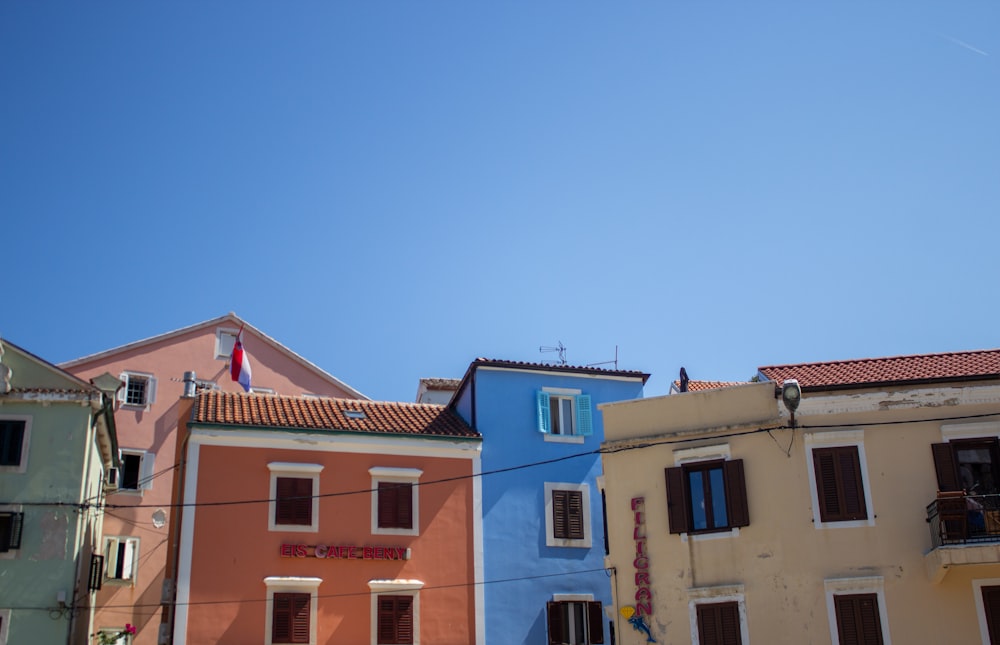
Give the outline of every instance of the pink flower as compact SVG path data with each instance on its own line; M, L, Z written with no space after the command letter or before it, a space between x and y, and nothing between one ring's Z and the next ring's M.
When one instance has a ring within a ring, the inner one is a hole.
M125 632L130 635L132 635L136 634L136 629L134 625L127 623L126 622L125 628Z

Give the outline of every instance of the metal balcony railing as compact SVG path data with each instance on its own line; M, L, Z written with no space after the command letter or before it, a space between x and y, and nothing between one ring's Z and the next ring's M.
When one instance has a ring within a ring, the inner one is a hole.
M930 528L933 547L973 543L994 542L1000 541L1000 494L982 495L967 495L962 492L939 492L937 498L927 506L927 521Z

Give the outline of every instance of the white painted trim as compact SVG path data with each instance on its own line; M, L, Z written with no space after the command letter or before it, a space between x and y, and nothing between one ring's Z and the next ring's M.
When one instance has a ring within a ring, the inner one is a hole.
M991 642L982 593L982 588L988 586L1000 586L1000 578L991 578L989 579L978 579L972 581L973 594L982 642L983 645L990 645Z
M420 595L419 590L423 587L424 583L418 580L372 580L368 583L371 591L370 600L370 645L378 645L378 627L377 623L378 613L378 600L380 593L398 596L411 596L413 600L411 608L413 619L413 645L420 645Z
M187 627L189 612L194 526L196 507L192 505L197 499L197 488L200 446L197 441L189 440L187 452L187 463L184 482L184 494L180 535L175 610L173 645L186 645Z
M673 451L675 466L696 462L718 460L725 460L727 461L731 459L731 453L729 443L690 448L678 449Z
M542 387L540 391L558 396L560 395L569 396L577 396L582 394L582 390L575 388Z
M543 436L545 442L569 444L581 444L585 443L586 437L582 435L566 435L546 433Z
M323 579L314 577L293 577L271 576L264 578L263 582L266 586L266 600L264 645L272 645L273 609L273 598L275 593L310 593L310 630L309 645L315 645L317 641L318 591Z
M1000 422L980 422L978 423L967 423L945 424L941 425L942 438L944 442L956 441L956 440L981 438L1000 437Z
M803 442L808 475L814 528L818 529L874 527L876 514L872 501L871 485L868 472L863 430L846 430L844 431L810 432L805 433ZM837 447L857 446L859 463L868 518L863 520L823 522L821 518L815 467L812 452L814 448Z
M484 551L483 505L482 488L482 462L478 455L472 463L473 504L472 513L474 576L475 584L474 588L476 625L475 640L475 645L484 645L486 641L485 630L485 594Z
M16 465L0 466L0 473L12 473L21 474L26 472L28 463L30 444L31 430L33 422L33 415L1 414L0 420L24 421L25 423L22 438L22 442L20 463Z
M941 411L963 406L1000 403L1000 386L994 385L981 386L955 387L928 387L922 388L915 386L910 389L895 391L883 391L858 393L854 391L839 393L805 394L796 413L801 421L805 416L927 408L939 412L934 416L945 416ZM780 416L787 418L789 413L782 406L778 406Z
M268 532L276 532L315 533L319 531L320 472L324 466L317 464L277 462L272 462L267 465L270 471L269 484L268 519ZM277 493L277 478L286 477L311 480L312 499L311 520L310 525L279 524L276 521Z
M215 353L214 358L228 361L231 358L232 350L235 345L235 340L239 333L239 329L236 328L216 327ZM233 341L228 352L223 352L222 347L222 335L233 336Z
M735 538L740 536L740 527L733 527L727 531L715 531L703 533L681 533L682 542L687 542L689 539L695 542L707 541L726 538Z
M243 431L209 428L193 425L189 441L196 441L202 445L255 448L299 450L308 450L317 452L368 453L384 455L474 459L481 451L481 440L452 441L447 439L427 439L404 435L399 437L370 436L359 436L354 433L320 433L293 431L285 429Z
M590 486L586 483L574 483L544 482L544 509L546 533L546 547L592 548L593 530L591 515ZM556 490L577 491L582 492L584 539L555 538L554 530L552 492Z
M688 589L688 596L689 620L692 645L700 645L700 634L698 633L697 606L703 604L712 604L728 602L737 602L740 625L741 645L749 645L749 632L745 599L744 586L740 584L708 587L692 588Z
M419 478L423 473L422 469L408 468L373 467L368 470L371 476L371 521L370 526L372 535L391 535L414 536L419 535L420 529ZM381 482L411 483L412 505L412 528L408 529L400 528L386 528L378 526L378 487Z
M553 602L594 602L594 594L559 594L553 593L552 598Z
M310 474L319 473L324 469L324 465L320 464L287 462L269 462L268 469L272 472L279 471L285 473L308 473Z
M879 614L884 645L891 645L891 640L884 591L884 579L880 576L867 577L831 579L824 580L824 585L829 625L832 643L840 643L834 600L834 595L846 595L875 593L877 597Z
M409 468L377 467L371 467L368 471L372 477L380 477L389 478L394 477L403 480L418 480L423 474L423 469Z

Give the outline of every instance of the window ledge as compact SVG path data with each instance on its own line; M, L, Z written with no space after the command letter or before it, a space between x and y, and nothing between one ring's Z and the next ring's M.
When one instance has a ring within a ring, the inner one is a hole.
M544 434L544 441L553 443L576 444L583 444L585 441L585 437L581 435L562 435Z
M723 531L716 531L700 533L681 533L682 542L687 542L689 539L695 542L738 537L740 534L740 527L736 527Z
M870 519L862 520L840 521L835 521L819 522L815 523L816 530L823 529L854 528L875 527L875 522L874 517Z

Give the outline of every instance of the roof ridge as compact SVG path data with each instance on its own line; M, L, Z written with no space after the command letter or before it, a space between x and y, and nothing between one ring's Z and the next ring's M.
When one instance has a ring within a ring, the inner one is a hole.
M793 363L770 365L759 367L758 370L797 367L820 366L860 363L876 361L884 361L904 359L913 359L943 357L974 354L979 354L1000 353L1000 348L995 349L964 350L948 352L940 352L920 354L895 355L891 356L833 360L829 361L818 361L799 363Z

